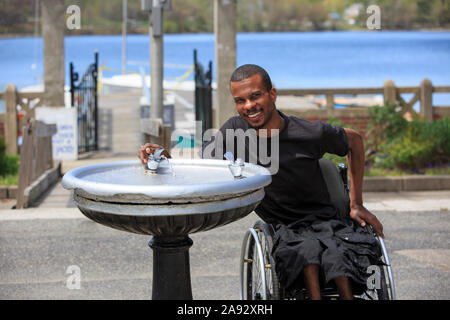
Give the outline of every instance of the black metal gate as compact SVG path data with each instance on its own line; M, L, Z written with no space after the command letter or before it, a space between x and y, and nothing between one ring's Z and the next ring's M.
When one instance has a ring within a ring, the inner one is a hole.
M195 119L202 122L202 138L205 131L212 128L212 89L211 85L212 81L212 63L210 60L208 70L205 74L203 66L197 61L197 52L198 51L194 50L195 81Z
M98 150L98 104L97 87L98 65L98 52L95 52L95 59L94 63L90 64L81 79L79 79L78 73L74 71L74 67L72 61L70 64L70 81L71 103L72 107L77 107L78 123L78 154Z

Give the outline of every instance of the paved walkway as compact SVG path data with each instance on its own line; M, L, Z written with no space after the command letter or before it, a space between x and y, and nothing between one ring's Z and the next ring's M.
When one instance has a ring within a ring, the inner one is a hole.
M150 299L152 283L152 253L147 244L151 237L123 232L102 226L84 217L77 208L33 208L24 210L0 210L0 299ZM387 246L393 267L398 299L449 299L450 279L450 240L449 236L450 222L449 211L377 211L376 215L384 225ZM239 299L239 255L244 232L259 218L253 213L231 224L212 230L190 235L194 243L190 250L190 263L193 294L195 299ZM69 285L74 266L80 270L81 285L79 289L71 289Z

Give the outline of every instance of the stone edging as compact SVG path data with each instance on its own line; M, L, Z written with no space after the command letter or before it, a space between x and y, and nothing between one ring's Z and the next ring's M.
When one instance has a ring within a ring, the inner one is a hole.
M387 192L410 191L420 191L443 190L450 190L450 175L421 176L408 175L410 176L372 177L364 177L363 188L363 192Z
M54 167L46 171L37 179L29 186L24 190L24 208L27 208L31 204L38 200L43 193L49 188L58 182L61 175L61 162L57 162Z
M16 199L17 197L17 192L18 186L16 185L10 186L4 185L0 185L0 200L5 199Z

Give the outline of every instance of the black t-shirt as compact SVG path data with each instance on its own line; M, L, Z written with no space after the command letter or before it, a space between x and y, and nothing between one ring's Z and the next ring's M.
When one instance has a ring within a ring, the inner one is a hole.
M331 203L325 182L322 176L318 161L326 152L343 156L348 153L348 139L344 129L340 127L335 127L320 121L311 122L292 116L287 116L278 111L285 121L285 126L278 135L279 154L278 163L276 172L272 171L272 183L265 188L265 197L254 211L265 221L269 223L279 223L288 224L295 221L302 220L330 219L336 217L336 210ZM245 132L252 127L237 115L229 119L220 129L221 138L217 135L203 146L203 152L214 144L214 149L222 152L231 151L235 156L239 155L238 150L241 145L235 137L234 149L227 140L226 129L241 129ZM245 161L255 163L250 159L257 159L257 164L268 167L272 164L267 164L267 157L274 159L276 151L272 154L271 138L264 138L256 137L257 154L249 146L251 138L247 137L245 141ZM260 156L260 145L268 146L261 155L268 154L263 160ZM214 152L204 152L203 157L215 156ZM223 144L219 147L220 139Z

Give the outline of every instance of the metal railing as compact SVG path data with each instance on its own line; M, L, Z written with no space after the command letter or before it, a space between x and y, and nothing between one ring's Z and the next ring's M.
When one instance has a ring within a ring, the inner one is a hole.
M74 71L74 66L72 62L70 64L70 82L71 106L77 108L78 128L78 152L79 154L98 150L98 97L97 93L98 61L98 52L95 52L95 59L94 63L90 64L82 77L78 83L79 78L78 73Z
M213 127L212 118L212 62L210 61L208 66L208 70L206 73L202 64L198 62L197 57L197 52L198 51L194 50L194 59L195 81L195 121L201 121L202 125L202 138L205 131Z

